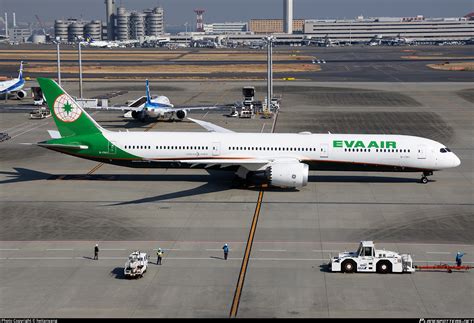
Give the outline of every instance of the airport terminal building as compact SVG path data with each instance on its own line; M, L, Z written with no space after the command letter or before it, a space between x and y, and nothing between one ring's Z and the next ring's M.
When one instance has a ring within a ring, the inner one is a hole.
M390 37L402 37L420 41L466 40L474 37L474 20L469 20L463 17L449 18L425 18L422 16L403 18L404 17L393 17L365 18L360 16L356 19L346 20L305 20L304 27L304 33L317 38L321 38L328 37L333 40L337 41L352 42L367 42L377 36Z

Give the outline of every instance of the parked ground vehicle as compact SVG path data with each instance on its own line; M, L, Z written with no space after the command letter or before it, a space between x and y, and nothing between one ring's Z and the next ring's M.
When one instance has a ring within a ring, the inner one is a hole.
M334 272L342 272L346 273L363 272L392 273L415 272L415 267L412 258L409 254L401 254L391 251L375 249L374 241L361 241L358 250L355 252L345 252L341 253L337 256L330 259L329 264L330 270Z
M130 278L141 278L146 271L148 266L148 256L145 252L137 251L133 251L129 256L127 261L125 265L124 272L125 277Z

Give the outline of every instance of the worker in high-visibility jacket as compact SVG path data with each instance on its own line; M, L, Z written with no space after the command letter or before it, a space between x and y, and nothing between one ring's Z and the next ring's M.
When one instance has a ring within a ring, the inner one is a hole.
M161 248L158 248L157 253L157 265L161 265L162 258L163 254L163 252Z
M457 266L461 266L462 264L462 258L464 255L465 254L461 252L457 252L456 257L456 262Z

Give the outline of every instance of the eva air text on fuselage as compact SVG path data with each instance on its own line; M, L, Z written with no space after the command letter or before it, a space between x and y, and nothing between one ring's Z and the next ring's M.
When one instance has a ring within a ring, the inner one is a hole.
M333 140L333 147L336 148L393 148L397 148L396 146L396 142L394 141L375 141L365 142L358 140Z

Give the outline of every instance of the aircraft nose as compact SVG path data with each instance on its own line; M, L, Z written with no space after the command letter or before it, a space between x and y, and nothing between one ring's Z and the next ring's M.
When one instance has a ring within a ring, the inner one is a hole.
M460 165L461 163L460 159L454 154L453 155L453 167L456 167Z

